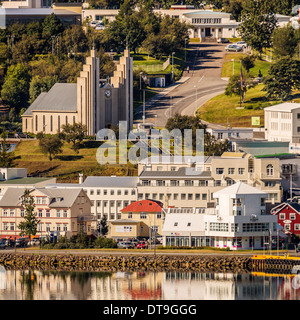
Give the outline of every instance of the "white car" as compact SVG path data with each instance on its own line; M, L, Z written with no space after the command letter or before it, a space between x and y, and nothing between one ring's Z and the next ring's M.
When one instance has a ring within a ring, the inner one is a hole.
M239 41L235 44L243 48L246 48L247 47L247 43L246 43L243 41Z
M97 25L97 21L91 21L89 24L90 27L96 27Z

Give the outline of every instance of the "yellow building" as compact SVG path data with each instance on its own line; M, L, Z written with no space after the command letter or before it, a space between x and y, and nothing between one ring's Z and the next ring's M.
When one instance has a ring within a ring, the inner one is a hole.
M76 189L62 190L46 188L33 188L30 193L34 199L36 216L39 221L36 236L44 236L49 235L51 231L56 231L58 235L65 235L68 237L75 235L82 230L91 236L93 224L92 224L95 219L91 214L91 202L85 192L81 189ZM25 212L21 200L26 188L8 188L0 201L0 238L18 238L21 230L17 227L24 219Z
M115 238L147 238L155 236L159 236L162 234L163 216L163 207L161 202L149 200L143 200L139 201L136 201L130 204L126 207L121 210L122 215L122 219L110 221L110 237Z

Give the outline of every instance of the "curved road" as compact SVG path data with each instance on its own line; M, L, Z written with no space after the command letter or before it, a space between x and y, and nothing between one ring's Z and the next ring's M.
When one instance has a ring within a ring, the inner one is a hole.
M198 107L213 97L223 92L227 84L226 80L221 79L222 66L225 54L225 44L207 43L193 43L189 45L189 51L187 59L190 72L185 71L183 75L183 79L188 79L180 85L171 90L157 101L150 106L146 111L146 118L145 122L153 122L152 120L157 114L156 122L156 126L161 127L165 125L169 117L173 116L176 113L190 115L194 115L194 114ZM140 118L136 120L141 122ZM143 115L141 113L139 118Z

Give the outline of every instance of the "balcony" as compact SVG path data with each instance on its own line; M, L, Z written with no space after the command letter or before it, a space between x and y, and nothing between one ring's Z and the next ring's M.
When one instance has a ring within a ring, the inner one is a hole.
M93 215L84 215L82 216L77 216L77 222L83 222L92 221L96 221L97 219L97 217Z

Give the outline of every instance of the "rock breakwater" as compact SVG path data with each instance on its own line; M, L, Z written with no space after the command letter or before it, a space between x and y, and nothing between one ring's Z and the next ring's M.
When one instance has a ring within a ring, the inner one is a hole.
M130 270L169 271L167 270L221 271L242 272L251 271L252 265L252 260L250 257L226 255L223 256L219 255L165 255L146 255L140 254L112 255L106 254L96 255L78 255L58 254L54 255L48 254L32 254L4 253L0 255L0 264L9 269L46 269L69 270L106 270L104 271Z

